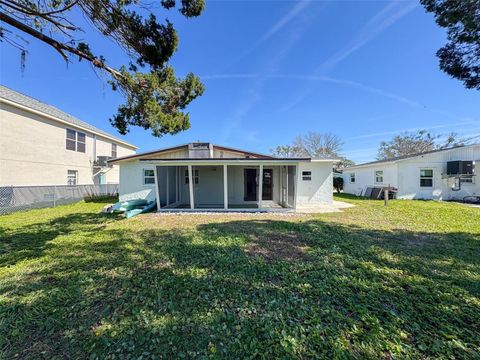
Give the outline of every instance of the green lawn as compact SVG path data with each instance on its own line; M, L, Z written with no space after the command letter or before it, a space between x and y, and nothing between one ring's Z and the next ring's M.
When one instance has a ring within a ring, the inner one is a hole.
M392 201L387 208L380 202L342 196L336 199L352 202L357 206L340 213L311 216L237 215L191 215L175 216L141 215L126 221L118 216L98 214L104 203L84 203L0 216L0 358L158 358L346 358L480 358L480 209L457 204L415 201Z

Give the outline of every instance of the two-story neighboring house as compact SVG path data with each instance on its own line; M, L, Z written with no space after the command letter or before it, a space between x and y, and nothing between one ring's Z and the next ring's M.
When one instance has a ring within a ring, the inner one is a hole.
M70 185L106 184L119 183L119 172L118 165L108 166L106 162L108 158L122 157L135 154L137 147L107 133L54 107L0 85L0 186Z

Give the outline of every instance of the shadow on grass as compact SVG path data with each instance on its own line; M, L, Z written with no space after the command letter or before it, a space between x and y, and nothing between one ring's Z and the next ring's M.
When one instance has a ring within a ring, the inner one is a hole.
M479 354L480 307L478 278L480 270L480 243L478 235L463 233L438 234L402 231L382 231L312 220L298 223L278 220L255 220L202 224L191 230L131 229L128 222L105 227L105 218L92 214L69 216L38 227L21 229L7 240L17 258L32 259L22 251L35 253L46 241L60 235L76 236L76 241L54 242L35 258L46 257L45 262L13 277L6 277L0 284L1 301L0 320L0 349L6 357L36 358L42 356L81 357L91 353L101 358L110 356L137 357L141 356L238 358L347 357L385 358L398 357L447 357L472 358ZM39 231L44 239L30 245L21 234L32 234Z
M30 225L22 226L14 230L8 231L0 227L1 242L0 243L0 266L14 265L18 262L43 256L44 250L50 248L48 242L60 236L64 236L78 232L88 233L89 232L94 233L102 230L108 223L119 219L119 215L111 214L76 213L54 218L46 222L35 223Z

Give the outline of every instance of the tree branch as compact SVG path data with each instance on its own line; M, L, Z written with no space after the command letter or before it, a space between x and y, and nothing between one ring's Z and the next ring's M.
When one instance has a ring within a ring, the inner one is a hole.
M60 42L17 20L7 15L3 12L0 12L0 20L28 34L49 45L59 52L64 59L68 62L68 56L64 53L67 52L75 55L92 63L96 67L103 69L116 78L121 78L124 76L118 71L108 66L100 59L85 53L71 46Z

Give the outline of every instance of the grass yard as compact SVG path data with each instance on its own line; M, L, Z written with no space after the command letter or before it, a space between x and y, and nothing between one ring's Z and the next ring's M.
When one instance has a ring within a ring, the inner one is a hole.
M459 204L415 201L392 201L387 208L380 202L343 196L336 199L355 203L355 207L340 213L311 216L239 215L191 215L175 216L141 215L126 221L117 216L98 214L104 203L85 203L0 216L0 358L13 358L136 358L352 358L480 358L480 209Z

